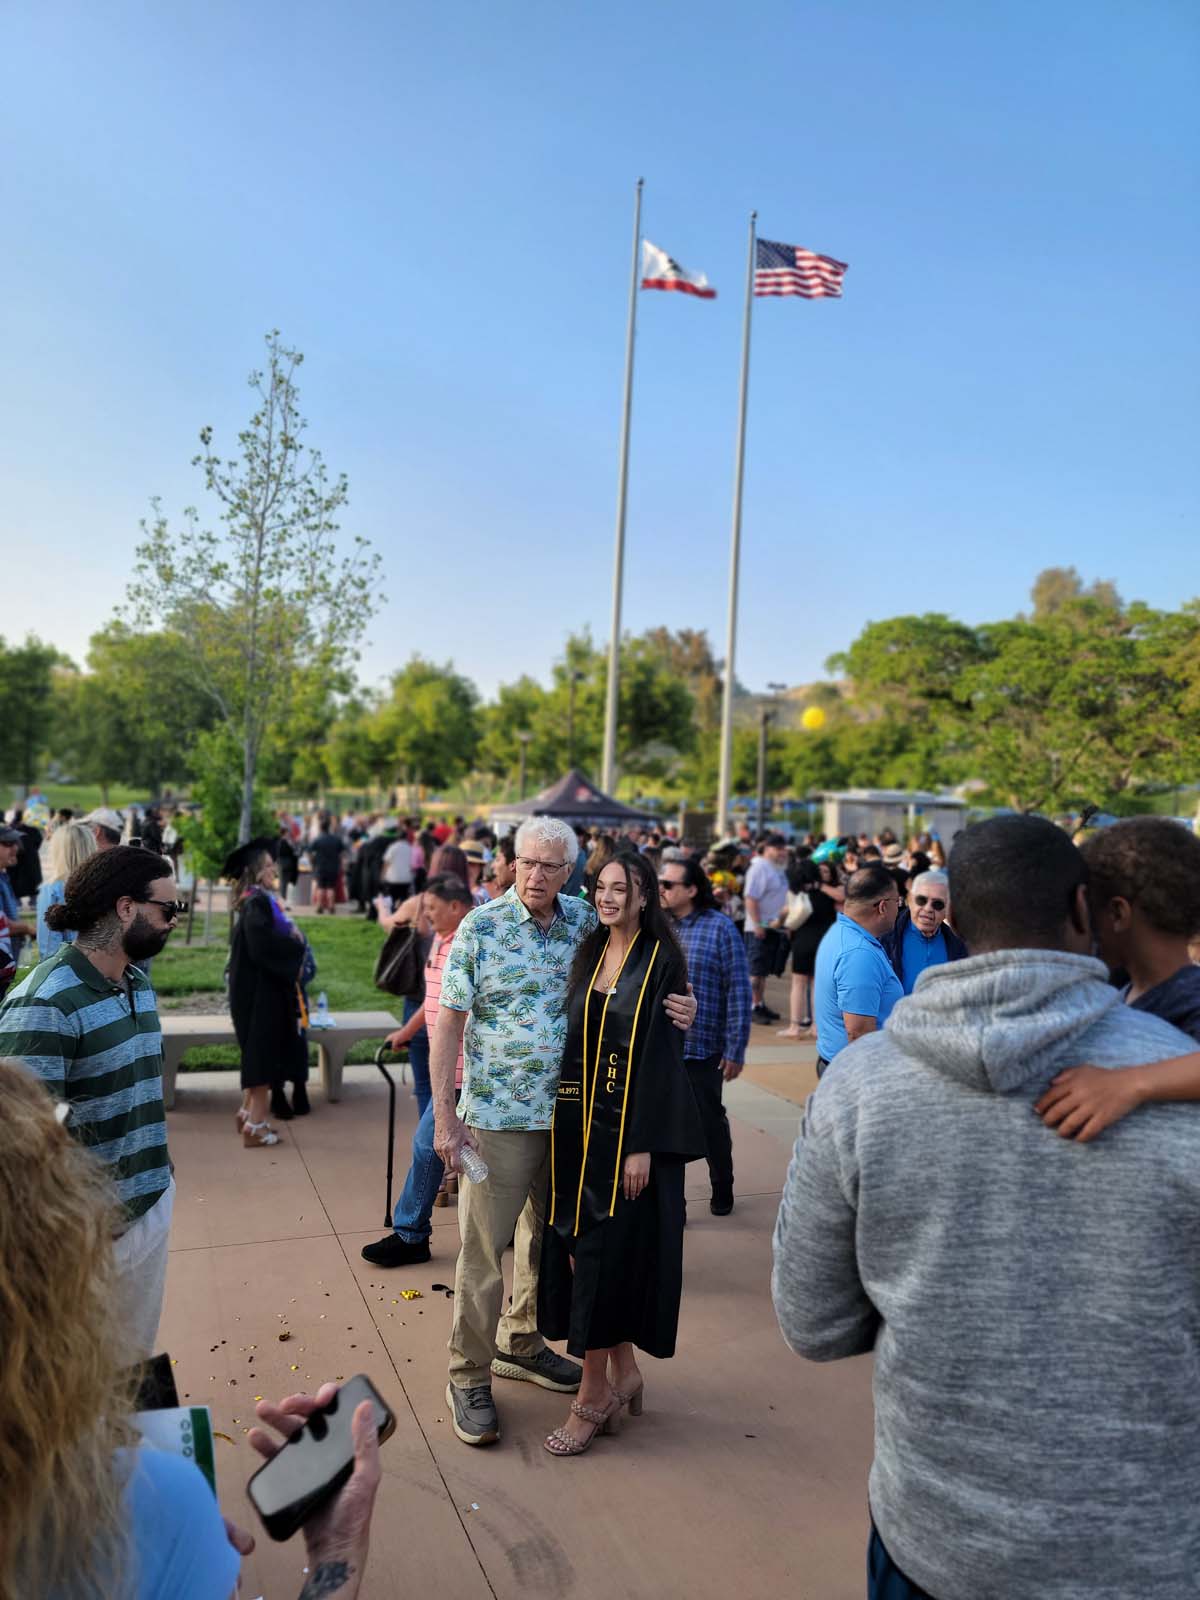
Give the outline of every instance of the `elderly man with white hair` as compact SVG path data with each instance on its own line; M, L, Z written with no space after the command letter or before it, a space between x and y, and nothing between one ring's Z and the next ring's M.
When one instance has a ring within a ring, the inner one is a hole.
M967 947L946 921L950 912L949 879L943 870L930 870L917 875L909 882L906 903L899 913L893 929L881 942L906 995L911 994L921 973L930 967L966 958Z
M547 1348L537 1326L537 1280L549 1169L550 1135L565 1038L568 978L575 952L597 919L587 901L561 893L577 860L578 840L565 821L537 816L523 823L516 834L515 883L507 892L468 913L461 923L445 969L430 1059L437 1151L449 1170L458 1170L464 1145L475 1149L489 1168L486 1182L463 1184L459 1192L460 1252L456 1272L447 1400L455 1434L468 1445L496 1442L500 1430L491 1390L492 1374L567 1393L579 1389L581 1367ZM690 993L668 997L664 1004L673 1021L686 1031L695 1016L696 1001ZM510 1240L515 1240L511 1305L502 1317L504 1289L501 1257ZM453 1079L461 1045L465 1068L461 1098L455 1108Z

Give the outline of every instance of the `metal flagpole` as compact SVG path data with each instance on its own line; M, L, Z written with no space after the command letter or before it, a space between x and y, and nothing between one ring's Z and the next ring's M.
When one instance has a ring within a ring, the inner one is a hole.
M729 578L727 639L722 710L720 760L716 824L718 838L727 835L730 825L733 702L735 681L735 658L745 446L752 304L755 266L756 211L750 215L742 361L740 384Z
M637 301L639 274L640 218L644 179L638 178L636 191L620 455L613 582L612 615L609 650L602 771L602 786L606 793L614 794L616 785L616 741L619 695L619 663L630 429Z

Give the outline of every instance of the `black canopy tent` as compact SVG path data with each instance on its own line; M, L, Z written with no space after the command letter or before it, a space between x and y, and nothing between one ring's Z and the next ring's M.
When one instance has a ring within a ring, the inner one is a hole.
M532 798L497 808L492 815L492 826L501 832L517 827L532 816L545 815L560 818L573 826L598 827L616 831L633 826L655 826L657 821L653 814L628 806L606 794L575 768Z

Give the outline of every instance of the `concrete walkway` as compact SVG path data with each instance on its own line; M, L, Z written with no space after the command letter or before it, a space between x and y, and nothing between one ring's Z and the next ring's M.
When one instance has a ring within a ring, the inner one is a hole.
M527 1384L495 1383L504 1436L496 1447L470 1450L450 1432L444 1398L449 1302L435 1284L452 1284L457 1243L456 1210L436 1209L433 1262L418 1269L383 1272L361 1261L360 1246L383 1232L387 1096L373 1067L347 1068L343 1101L330 1106L316 1090L312 1117L285 1125L285 1142L271 1151L245 1151L234 1131L236 1080L231 1074L186 1074L168 1124L178 1186L166 1309L159 1345L174 1357L180 1394L214 1409L222 1510L248 1527L256 1523L243 1488L257 1461L244 1440L256 1400L366 1371L398 1414L397 1433L383 1449L384 1472L364 1597L439 1596L449 1600L693 1596L723 1600L856 1600L865 1593L866 1479L871 1450L870 1360L815 1367L789 1354L778 1332L769 1298L770 1234L803 1099L814 1083L812 1048L784 1043L759 1026L744 1077L729 1088L739 1198L731 1218L711 1217L702 1163L690 1167L685 1287L677 1358L667 1363L645 1359L646 1411L580 1459L555 1461L541 1449L541 1438L565 1416L565 1400ZM259 1549L244 1567L244 1600L292 1600L303 1584L303 1544L272 1545L258 1529ZM403 1090L398 1104L397 1186L407 1166L415 1103ZM420 1289L422 1299L405 1301L401 1289Z

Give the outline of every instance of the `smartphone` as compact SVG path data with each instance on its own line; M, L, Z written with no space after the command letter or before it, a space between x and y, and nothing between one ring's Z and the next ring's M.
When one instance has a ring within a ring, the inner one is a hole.
M365 1399L373 1403L380 1443L390 1437L395 1428L395 1416L366 1376L360 1374L345 1382L327 1406L315 1412L279 1452L254 1473L247 1484L247 1494L272 1540L287 1540L343 1487L353 1472L354 1453L351 1422L356 1409Z

